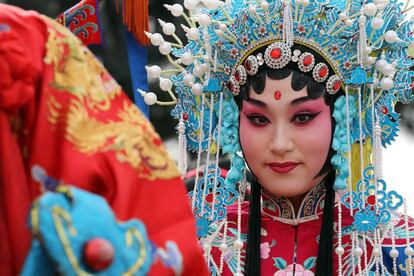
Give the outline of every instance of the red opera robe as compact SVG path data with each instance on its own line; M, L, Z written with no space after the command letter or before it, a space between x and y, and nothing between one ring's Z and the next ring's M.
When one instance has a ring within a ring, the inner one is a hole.
M109 203L120 221L138 217L146 226L150 239L160 246L167 240L175 240L183 256L184 275L207 275L207 269L196 239L194 222L186 197L186 191L175 165L170 159L153 127L124 94L120 87L89 51L69 31L50 19L33 12L29 12L0 3L0 246L0 275L16 275L21 268L30 245L30 234L26 224L31 202L41 193L39 184L31 177L31 168L38 164L52 177L103 196ZM150 275L173 275L173 271L158 263L151 268Z

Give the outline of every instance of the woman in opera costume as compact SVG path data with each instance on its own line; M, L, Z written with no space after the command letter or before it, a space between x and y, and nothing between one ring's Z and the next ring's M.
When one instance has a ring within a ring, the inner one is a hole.
M206 1L185 0L183 5L191 13L190 17L180 4L164 5L175 16L183 16L188 25L183 27L189 43L167 42L160 33L148 34L152 44L158 46L161 53L167 56L175 69L162 70L156 65L147 68L149 75L160 79L160 88L170 93L174 107L172 114L180 121L177 127L183 158L179 168L186 169L184 145L198 154L197 168L205 164L207 168L196 181L194 191L190 194L197 221L198 235L213 275L413 275L413 220L408 217L404 198L394 191L388 191L381 170L381 148L391 143L397 134L399 117L394 108L396 102L408 103L413 100L411 67L413 62L412 22L404 20L404 5L389 0L355 1L260 0ZM231 154L232 166L224 180L217 166L221 149L221 154ZM174 35L174 25L160 21L164 34ZM148 103L157 103L155 93L140 91ZM245 182L247 170L255 176L251 184Z
M126 272L129 264L133 264L127 274L134 275L148 272L153 275L208 275L207 270L195 237L195 226L185 195L185 189L176 166L168 156L159 137L139 110L131 103L120 87L88 49L69 31L54 21L33 11L24 11L16 7L0 4L0 211L0 275L16 275L20 272L30 246L30 232L27 224L31 202L46 190L62 191L70 199L49 193L34 204L30 226L34 234L32 253L25 267L25 275L54 275L53 271L66 275L71 275L98 272L108 275L120 275ZM96 196L85 196L74 188L61 188L63 182L102 196L107 201L116 217L114 221L105 221L110 212L103 200L98 200ZM139 226L131 230L142 244L138 249L131 242L131 235L114 231L123 227L117 221L126 221L130 219L138 219L125 224ZM107 237L102 246L108 248L108 241L122 241L99 253L103 241L92 246L93 255L84 252L91 237ZM156 253L148 250L164 253L159 255L165 262L158 261L149 269ZM40 266L55 265L56 270L40 267L42 274L30 265ZM100 260L112 251L112 260ZM58 238L55 243L46 243L53 238ZM39 244L44 251L38 256ZM46 205L54 201L53 208ZM77 210L83 203L85 207Z

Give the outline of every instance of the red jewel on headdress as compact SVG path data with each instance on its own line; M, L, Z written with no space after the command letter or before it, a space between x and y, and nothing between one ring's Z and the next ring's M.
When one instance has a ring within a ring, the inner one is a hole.
M281 54L281 49L279 48L275 48L271 50L270 55L273 59L277 59L280 58Z
M187 121L188 119L188 113L183 113L183 117L182 115L184 121Z
M237 72L234 74L234 78L237 79L235 80L239 82L240 81L240 77L239 72L235 71Z
M279 91L275 91L274 93L274 97L276 100L280 100L281 98L281 92Z
M213 194L208 194L205 199L207 199L205 200L209 203L213 202Z
M313 57L312 55L308 55L304 58L303 62L304 66L309 66L313 61Z
M319 72L319 74L320 78L324 78L327 74L328 72L328 68L329 67L325 66L321 68Z
M382 106L381 108L381 112L385 115L386 114L388 114L388 108L386 106Z
M339 80L335 82L333 86L333 90L335 91L338 91L340 87L342 82Z

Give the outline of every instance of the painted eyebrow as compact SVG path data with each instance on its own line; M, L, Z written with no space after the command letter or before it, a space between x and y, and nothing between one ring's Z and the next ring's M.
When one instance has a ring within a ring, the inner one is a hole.
M267 107L267 104L266 103L259 100L254 99L250 98L251 99L246 100L247 102L259 107Z
M291 105L298 105L305 102L312 100L312 99L308 97L310 96L305 96L303 97L302 97L295 99L291 101Z

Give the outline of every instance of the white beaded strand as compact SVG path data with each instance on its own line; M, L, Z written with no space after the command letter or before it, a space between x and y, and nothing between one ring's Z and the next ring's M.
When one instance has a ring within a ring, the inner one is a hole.
M404 251L408 259L407 264L407 268L406 268L409 276L411 276L413 275L412 256L414 255L414 251L410 243L410 235L408 219L407 204L406 199L404 199L404 223L406 234L406 247Z
M359 244L358 234L357 231L353 231L353 233L355 236L355 243L354 254L357 258L357 263L359 275L360 273L362 276L362 271L361 258L364 252L363 251Z
M396 276L398 275L397 264L397 259L399 254L395 244L395 234L394 221L391 221L391 236L392 248L390 252L389 251L389 255L392 259L393 267L393 275Z
M242 199L240 195L237 200L238 204L237 225L237 238L235 242L234 243L234 247L236 248L237 252L237 267L236 272L238 275L242 275L241 270L241 251L243 247L243 243L241 240L241 201Z
M219 273L221 274L223 270L224 264L224 254L225 254L228 247L226 239L227 239L227 230L228 224L227 217L225 220L223 236L222 242L220 245L221 254L220 258L220 262Z
M356 275L355 271L356 267L355 262L355 232L354 230L351 234L351 259L352 271L352 275L354 276Z
M211 213L211 219L213 219L213 216L215 208L216 194L216 190L218 183L217 181L218 177L219 158L220 142L220 138L222 119L222 108L223 96L223 92L220 92L219 101L219 111L217 131L216 151L215 158L215 163L214 180L213 193L213 197Z
M210 108L209 127L208 138L208 142L206 158L205 167L205 172L203 176L204 178L204 184L202 198L201 214L203 217L205 207L206 199L207 187L208 175L210 163L211 142L212 140L213 123L214 109L214 101L215 95L211 93Z
M196 170L195 183L193 191L192 202L192 209L194 213L194 211L196 198L197 192L197 186L199 179L199 175L202 151L202 142L204 138L203 135L204 131L203 130L204 112L205 100L205 94L202 95L201 106L201 110L199 119L199 123L200 133L198 139L198 150L197 159Z
M358 117L359 123L359 139L360 159L360 163L361 183L362 183L361 188L362 191L365 191L366 185L365 186L364 167L364 159L363 140L363 136L362 131L363 133L362 120L362 93L360 85L358 88L358 113L359 119ZM365 204L366 199L365 197L365 193L362 193L362 200Z
M336 255L337 253L338 259L338 276L342 276L343 270L343 264L342 257L345 251L343 246L342 245L342 204L340 200L339 199L338 206L338 246L335 250Z
M349 106L349 94L348 85L346 85L345 88L346 111L346 128L347 144L348 150L347 154L348 160L348 168L349 172L348 179L348 190L350 197L350 215L353 216L353 199L352 178L352 168L351 163L352 159L351 150L351 142L350 127Z
M293 28L292 15L291 0L285 0L284 2L283 21L283 32L282 37L283 35L283 41L288 45L286 46L291 47L293 44Z
M178 167L182 177L184 177L187 171L187 155L186 146L185 125L183 118L183 114L182 116L181 114L178 126Z

